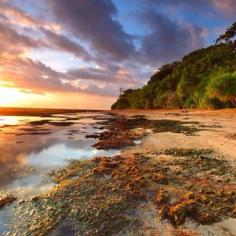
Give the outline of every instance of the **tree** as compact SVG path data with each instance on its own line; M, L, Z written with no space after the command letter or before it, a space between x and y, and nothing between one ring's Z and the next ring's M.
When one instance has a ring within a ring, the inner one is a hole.
M225 73L225 74L217 76L214 77L210 82L208 86L207 92L209 97L210 98L214 99L215 98L221 101L222 102L230 102L232 105L236 107L236 73Z
M231 41L236 35L236 22L234 22L231 26L231 27L227 29L225 33L220 35L216 40L216 43L226 42L227 43Z

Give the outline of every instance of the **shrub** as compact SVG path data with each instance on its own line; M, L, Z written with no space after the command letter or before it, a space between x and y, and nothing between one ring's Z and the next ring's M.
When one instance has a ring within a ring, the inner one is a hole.
M224 74L220 74L216 76L211 80L210 81L207 90L207 95L210 96L208 97L213 99L215 98L221 101L222 102L230 102L235 108L236 106L236 73L226 73Z

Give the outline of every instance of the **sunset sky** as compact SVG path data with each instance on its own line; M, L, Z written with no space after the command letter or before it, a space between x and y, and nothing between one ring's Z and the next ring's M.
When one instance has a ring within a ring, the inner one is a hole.
M179 59L187 53L191 51L214 43L216 37L235 21L236 9L236 0L37 0L0 0L0 106L67 108L75 108L108 109L118 96L120 88L136 88L145 84L151 75L162 65Z

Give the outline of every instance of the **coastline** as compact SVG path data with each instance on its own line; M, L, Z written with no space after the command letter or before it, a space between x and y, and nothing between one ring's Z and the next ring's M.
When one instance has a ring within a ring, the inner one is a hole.
M172 148L177 149L205 149L205 150L209 149L220 155L222 159L226 161L227 165L231 166L235 174L236 162L236 109L208 110L194 110L196 109L178 110L173 110L151 110L147 111L143 110L130 110L117 112L120 114L128 116L137 115L145 115L149 118L154 120L157 119L166 119L197 122L206 127L208 129L197 132L195 136L188 136L181 134L169 132L157 133L151 133L147 136L143 138L142 143L136 147L130 147L124 150L124 155L131 155L135 153L140 153L146 156L149 152L154 158L168 158L168 155L156 155L157 149L160 153L161 150L167 150ZM226 218L211 224L198 224L190 219L187 220L183 225L178 228L173 228L165 222L160 223L158 218L155 225L157 235L218 235L236 235L236 219L234 218L226 217ZM230 188L236 195L236 179L234 179L233 184ZM205 177L209 178L210 174L207 172ZM206 184L210 186L212 183L211 181ZM148 219L147 221L143 223L149 225ZM165 231L160 232L164 227ZM226 175L222 175L223 179ZM201 182L194 184L202 184ZM165 230L169 230L168 234ZM192 172L194 176L196 173Z
M46 116L56 114L78 113L79 112L93 112L117 114L121 114L125 115L132 116L132 114L137 115L147 115L151 117L155 118L159 116L159 114L172 113L184 113L188 112L190 116L191 115L197 115L198 114L202 116L219 115L232 114L236 114L236 109L208 109L210 110L204 109L180 109L176 108L162 109L121 109L113 110L79 109L70 109L52 108L54 109L48 108L26 108L6 107L0 107L0 116Z
M25 224L25 234L36 235L63 235L65 227L72 232L80 232L80 235L178 235L209 235L209 232L215 235L236 234L236 178L235 174L236 160L236 110L231 109L210 111L194 110L130 110L108 111L114 116L105 121L97 121L106 130L94 136L97 142L94 146L100 149L121 149L121 154L113 157L101 157L85 161L76 161L64 168L49 174L56 184L54 188L46 193L21 204L16 215L22 215L26 210L33 213ZM22 226L16 224L16 230Z
M107 110L103 110L85 109L60 109L40 108L22 108L4 107L0 107L0 116L46 116L62 114L67 114L69 113L74 114L80 112L99 112L104 113L102 112L107 112Z

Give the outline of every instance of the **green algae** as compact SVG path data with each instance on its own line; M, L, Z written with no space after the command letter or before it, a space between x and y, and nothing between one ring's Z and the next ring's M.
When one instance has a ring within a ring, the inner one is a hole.
M51 191L30 201L20 204L17 214L24 218L19 224L15 223L15 231L24 235L47 235L66 220L73 222L73 227L80 235L114 235L126 228L134 227L141 224L139 220L133 216L134 210L141 204L150 202L154 203L159 212L160 217L167 220L177 227L185 222L187 218L191 218L195 221L202 224L210 224L229 217L235 217L236 195L236 181L233 169L223 160L211 150L205 149L168 149L164 151L170 158L149 157L138 154L130 156L100 157L89 161L75 161L63 169L51 173L51 177L56 185ZM25 212L29 212L28 216Z
M192 136L196 134L195 133L201 130L195 126L199 124L198 122L185 122L177 120L173 120L163 119L161 120L154 120L152 123L152 125L153 131L157 133L164 132L180 133L184 134L188 136Z

